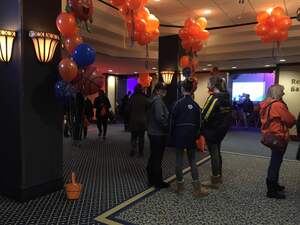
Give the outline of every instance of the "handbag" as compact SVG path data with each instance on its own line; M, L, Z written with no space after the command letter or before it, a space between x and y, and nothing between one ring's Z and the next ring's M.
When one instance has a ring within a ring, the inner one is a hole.
M286 148L287 144L287 140L281 137L276 135L275 133L268 131L262 135L261 143L267 147L272 149L279 150L283 150ZM271 107L272 105L275 101L271 103L266 107L268 107L267 118L267 122L263 125L263 129L265 129L269 127L271 123L270 114ZM283 123L282 125L284 126Z

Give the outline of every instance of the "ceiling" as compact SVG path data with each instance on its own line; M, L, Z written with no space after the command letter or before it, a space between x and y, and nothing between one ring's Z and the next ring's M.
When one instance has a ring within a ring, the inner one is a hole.
M288 41L283 42L276 58L272 57L273 44L262 44L254 31L254 25L249 25L223 29L216 29L210 30L210 37L205 44L205 48L198 54L199 66L198 70L204 70L217 65L221 69L232 69L232 67L237 67L237 69L250 68L261 68L267 65L273 66L278 63L281 58L287 61L279 63L290 63L300 62L300 23L294 18L292 27L290 28ZM244 4L239 4L239 0L161 0L157 2L154 0L148 0L147 6L153 14L159 18L161 24L174 25L183 25L184 21L189 17L198 16L204 16L208 19L208 28L255 22L257 12L265 10L271 7L280 6L286 7L289 16L296 16L296 11L300 6L300 0L244 0ZM135 72L145 72L145 67L146 49L136 44L132 47L126 35L126 30L124 27L124 22L118 11L108 6L97 0L94 0L95 11L93 24L91 25L92 33L81 30L84 40L94 46L98 53L97 63L103 71L110 69L117 73L126 74ZM153 66L157 68L158 54L158 41L149 45L150 71ZM160 28L161 36L173 35L178 33L179 28L173 28L162 26ZM205 14L205 10L211 10L211 14Z

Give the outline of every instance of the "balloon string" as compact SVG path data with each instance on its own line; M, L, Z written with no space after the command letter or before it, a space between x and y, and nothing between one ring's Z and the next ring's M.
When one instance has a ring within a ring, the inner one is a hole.
M145 67L148 71L149 65L149 47L147 43L146 46L146 56Z
M124 19L124 24L123 39L123 46L125 50L127 48L126 44L127 34L127 27L126 22Z

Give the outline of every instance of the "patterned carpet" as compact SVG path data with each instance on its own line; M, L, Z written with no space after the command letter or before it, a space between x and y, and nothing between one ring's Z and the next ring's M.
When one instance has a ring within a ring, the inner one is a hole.
M156 192L124 210L114 217L120 221L128 221L123 224L153 225L171 225L175 224L184 225L197 225L201 224L210 225L245 225L249 224L272 225L300 225L300 163L297 161L291 161L285 160L282 167L281 176L281 182L286 185L287 191L287 200L273 200L265 197L266 188L265 185L265 177L269 159L261 157L246 156L239 154L224 153L224 184L219 191L212 191L208 197L201 199L194 199L191 194L192 188L190 174L185 174L186 190L182 196L176 195L172 189ZM206 163L199 168L202 175L201 180L207 179L210 173L210 163ZM172 188L176 188L173 183Z
M147 188L147 184L145 167L147 162L149 150L147 141L145 144L145 158L130 158L128 154L130 150L130 146L129 142L130 138L129 133L123 132L123 128L119 125L113 125L109 127L107 140L98 139L96 128L92 127L87 140L83 140L81 148L72 147L69 139L66 139L64 145L64 175L66 182L70 176L71 167L77 173L78 179L84 186L81 198L77 201L67 201L63 190L22 204L0 196L0 225L21 224L96 224L94 218L103 212L115 206L129 198L143 191ZM164 178L174 174L175 162L175 155L173 149L168 149L165 154L163 165ZM198 156L199 159L204 156Z

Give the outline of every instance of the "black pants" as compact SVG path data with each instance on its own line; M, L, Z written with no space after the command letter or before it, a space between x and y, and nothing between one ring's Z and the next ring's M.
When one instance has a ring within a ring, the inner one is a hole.
M284 154L286 150L287 149L283 149L281 150L272 150L270 162L269 166L268 171L267 179L272 182L278 183L279 177L279 173L280 169L283 159Z
M151 149L150 157L148 162L147 171L149 185L157 185L163 182L162 173L162 163L163 155L165 150L166 142L166 136L157 136L149 135L150 143L150 151Z
M145 131L143 130L141 131L137 131L131 132L131 139L132 151L136 151L137 145L138 143L138 149L140 154L143 154L144 146L144 139Z
M207 142L208 149L211 157L211 161L212 175L215 176L222 175L222 164L221 147L221 143L213 143Z
M99 132L99 136L101 136L102 132L102 126L103 128L103 137L107 136L106 135L107 129L108 117L103 117L99 116L101 117L97 117L97 125Z

